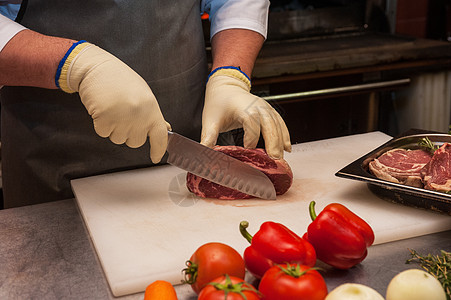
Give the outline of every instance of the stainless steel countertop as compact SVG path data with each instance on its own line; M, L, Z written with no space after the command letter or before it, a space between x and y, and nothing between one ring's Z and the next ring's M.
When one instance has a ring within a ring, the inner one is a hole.
M116 298L112 295L74 199L4 210L0 210L0 299L143 299L143 293ZM405 264L406 259L410 257L408 248L414 249L423 254L438 254L441 249L451 252L451 230L370 247L368 256L362 263L347 271L337 270L320 263L318 264L326 270L322 271L330 291L340 284L347 282L361 283L372 287L385 296L386 288L391 278L401 271L411 268L419 268L418 264ZM176 286L179 300L196 299L196 296L187 285Z

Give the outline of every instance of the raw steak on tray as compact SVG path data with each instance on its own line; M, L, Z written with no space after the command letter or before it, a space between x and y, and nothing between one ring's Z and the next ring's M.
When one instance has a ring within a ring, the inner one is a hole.
M420 149L412 150L401 148L396 148L388 151L376 158L368 164L369 171L377 177L391 182L443 192L451 192L451 144L445 143L437 150L433 144L428 147L433 153Z
M383 154L369 163L369 170L377 177L391 182L403 184L416 187L423 187L422 178L420 173L423 168L431 159L431 155L426 150L411 150L398 148L387 151Z
M433 156L431 160L421 171L425 189L434 190L445 192L451 192L451 144L445 142L439 149L435 151Z

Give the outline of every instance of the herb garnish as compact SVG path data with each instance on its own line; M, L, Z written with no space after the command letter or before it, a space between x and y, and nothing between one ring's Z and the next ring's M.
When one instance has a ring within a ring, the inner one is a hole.
M434 255L428 254L427 256L423 256L414 250L409 249L412 257L406 261L407 264L412 262L416 262L420 264L423 269L439 280L443 287L447 295L447 299L449 300L451 296L451 252L447 252L441 249L441 255Z
M418 143L419 146L424 147L432 154L438 149L439 149L439 146L434 144L428 137L424 137L426 138L422 138Z

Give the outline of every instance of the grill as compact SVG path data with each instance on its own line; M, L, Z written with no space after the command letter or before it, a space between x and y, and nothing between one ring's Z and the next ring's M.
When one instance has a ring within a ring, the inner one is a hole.
M408 116L413 102L400 97L421 98L418 82L428 82L420 79L433 73L436 80L444 81L445 91L450 89L446 75L451 66L451 43L444 41L396 33L396 22L401 14L397 9L403 5L402 1L354 0L319 0L315 1L291 0L271 1L269 19L268 38L257 60L254 70L252 92L268 100L283 116L290 130L293 143L308 141L379 130L391 135L396 135L412 126L423 129L444 131L448 129L451 94L444 93L434 97L440 104L431 115L443 115L441 123L432 125L429 121L407 122L399 116ZM414 103L423 101L423 106L427 105L427 99L419 99ZM415 118L415 110L411 118Z

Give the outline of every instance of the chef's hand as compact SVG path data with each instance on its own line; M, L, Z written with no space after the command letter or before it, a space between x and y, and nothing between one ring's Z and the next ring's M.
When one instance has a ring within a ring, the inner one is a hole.
M159 162L165 153L167 147L168 131L170 126L163 117L156 99L150 88L142 77L120 60L106 51L94 45L85 42L77 45L70 53L61 69L61 75L57 74L58 82L61 89L69 93L78 92L82 102L93 120L95 131L100 137L108 137L115 144L125 144L133 149L142 146L149 136L151 160L155 163Z
M244 128L244 148L255 148L258 142L261 133L265 141L266 151L271 158L278 159L283 158L283 150L291 152L291 144L288 130L283 120L276 110L263 99L250 93L250 82L248 78L238 70L232 69L220 69L212 74L207 83L205 101L202 119L202 130L201 143L209 147L213 147L216 143L219 133L229 131L233 129L240 128Z

